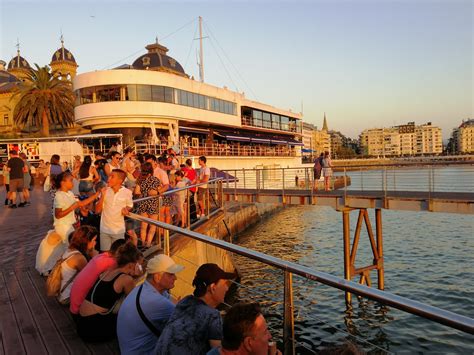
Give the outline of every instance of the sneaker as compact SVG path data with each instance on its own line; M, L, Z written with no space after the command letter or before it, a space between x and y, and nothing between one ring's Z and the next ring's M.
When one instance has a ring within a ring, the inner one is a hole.
M17 208L17 205L16 204L12 204L7 207L11 208Z
M7 199L5 199L5 203L4 203L6 207L9 203L9 200Z
M18 207L25 207L26 203L27 202L23 202L19 203Z
M31 204L31 202L27 201L26 203L25 201L25 206L30 206Z

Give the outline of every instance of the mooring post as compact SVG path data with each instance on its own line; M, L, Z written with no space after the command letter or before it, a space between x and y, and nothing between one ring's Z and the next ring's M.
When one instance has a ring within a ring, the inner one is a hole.
M285 270L284 275L284 314L283 337L283 341L284 349L283 354L287 355L288 354L295 355L295 345L294 341L295 337L294 328L294 309L293 300L292 277L292 273Z
M384 268L383 249L383 245L382 222L382 209L375 209L376 221L376 228L377 250L379 259L377 261L378 284L378 288L381 290L384 290Z
M350 247L350 210L345 209L342 211L343 217L343 240L344 262L344 276L346 280L351 280L351 266L350 256L351 252ZM346 305L351 305L351 292L345 292Z

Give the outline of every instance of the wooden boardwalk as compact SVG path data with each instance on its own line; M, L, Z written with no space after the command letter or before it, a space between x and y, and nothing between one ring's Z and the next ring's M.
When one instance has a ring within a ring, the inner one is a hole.
M49 195L40 189L34 189L32 196L32 205L24 208L12 209L0 206L0 349L0 354L110 354L119 353L117 341L107 343L95 344L85 343L77 336L74 323L69 313L68 308L61 305L53 298L47 297L45 291L45 280L34 269L36 250L42 238L51 227L51 203ZM0 201L4 200L6 192L2 189L0 196Z

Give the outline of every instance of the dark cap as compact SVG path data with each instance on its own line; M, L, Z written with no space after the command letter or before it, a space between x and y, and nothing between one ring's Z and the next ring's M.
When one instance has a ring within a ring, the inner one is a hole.
M212 284L217 282L221 279L233 279L237 277L237 274L232 272L226 272L217 265L212 263L208 263L200 266L197 271L195 277L193 281L193 286L197 287L204 286L208 286Z

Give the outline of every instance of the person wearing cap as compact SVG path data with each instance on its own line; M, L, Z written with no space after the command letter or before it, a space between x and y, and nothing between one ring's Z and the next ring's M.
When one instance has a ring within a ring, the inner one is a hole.
M195 289L192 295L187 296L177 304L174 312L170 318L156 345L154 353L170 355L179 354L206 354L210 349L221 345L222 333L222 321L221 316L216 307L225 301L224 299L229 287L229 280L234 279L236 274L223 271L220 267L215 264L208 263L200 266L197 271L193 283Z
M134 289L125 299L119 311L117 325L117 333L121 354L143 354L152 353L160 334L169 318L175 309L175 305L170 299L169 290L173 288L176 280L176 274L184 269L184 267L175 263L171 257L163 254L154 257L148 262L147 269L147 279L144 284Z

